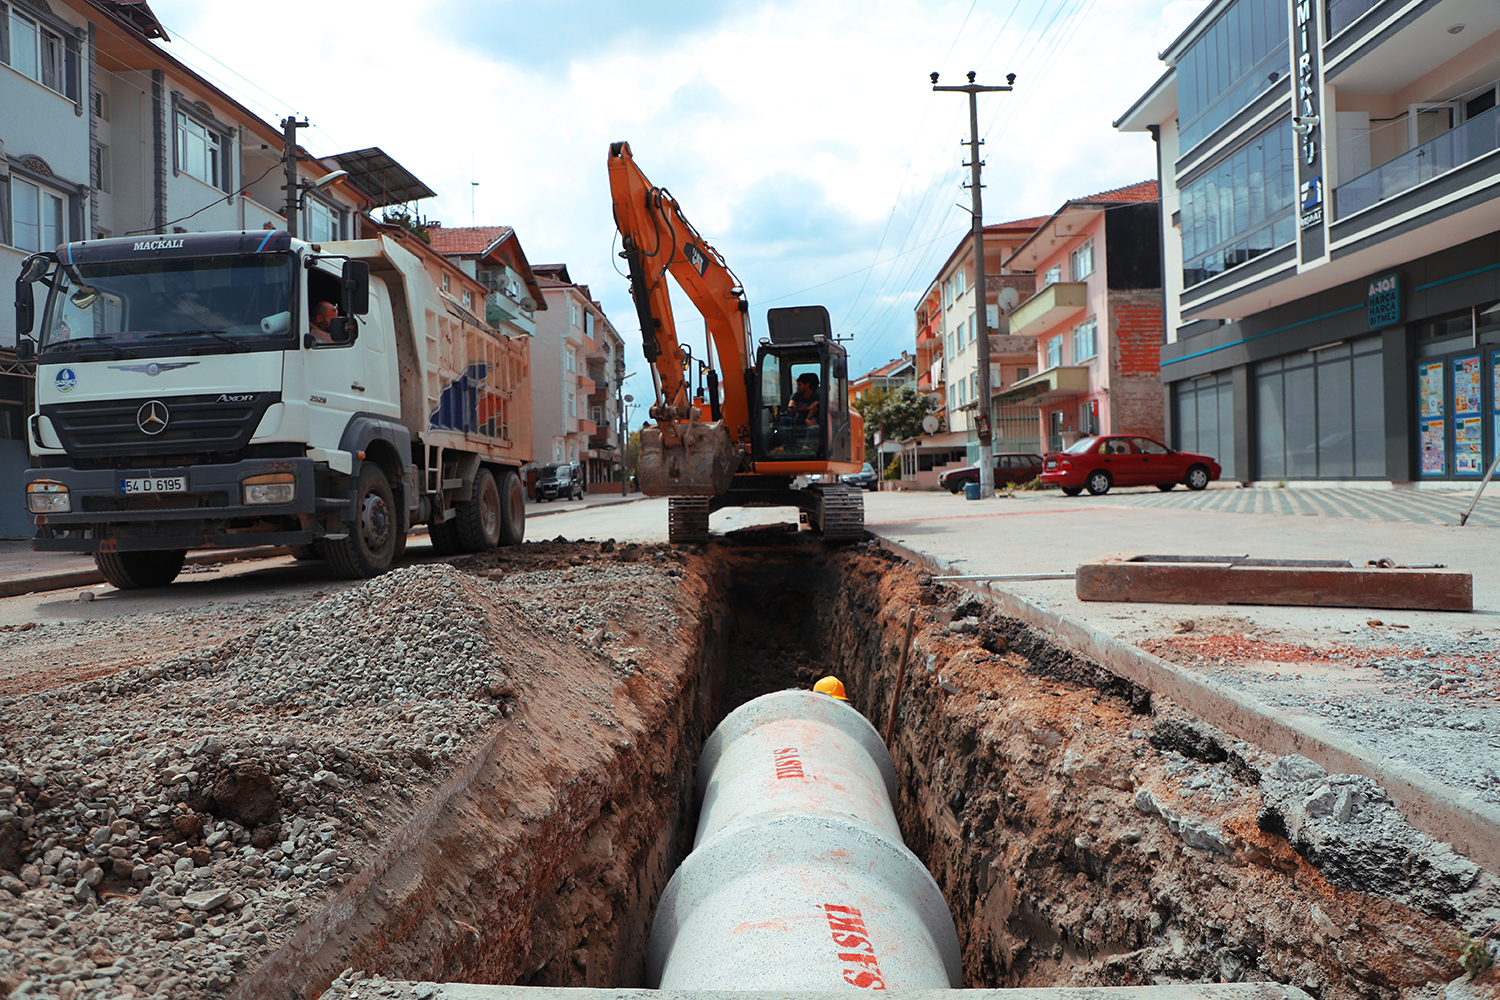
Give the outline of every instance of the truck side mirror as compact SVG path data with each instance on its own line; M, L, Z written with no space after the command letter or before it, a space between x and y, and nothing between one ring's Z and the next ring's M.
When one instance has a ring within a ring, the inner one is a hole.
M369 293L370 271L369 265L367 261L345 260L342 270L342 312L347 316L363 315L369 312Z
M15 288L15 324L19 343L20 337L31 332L35 318L34 298L31 283L24 276L17 278Z

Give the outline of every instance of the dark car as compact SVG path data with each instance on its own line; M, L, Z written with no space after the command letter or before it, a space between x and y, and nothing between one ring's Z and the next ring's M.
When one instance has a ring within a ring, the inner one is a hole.
M535 499L539 502L552 499L582 499L586 490L579 462L549 464L542 467L535 486Z
M1066 495L1075 496L1086 489L1093 495L1105 494L1114 486L1153 485L1166 492L1181 482L1191 490L1201 490L1220 477L1221 467L1213 458L1199 454L1177 451L1151 438L1137 435L1113 435L1082 438L1064 451L1047 453L1041 478L1042 486L1059 486Z
M994 456L994 482L996 486L1027 483L1037 478L1043 470L1043 459L1041 455L1028 453L1002 453ZM938 480L939 486L955 494L961 491L967 483L979 483L979 465L972 465L962 468L941 473Z
M873 491L877 489L879 484L879 477L870 463L865 462L859 472L842 474L839 477L839 481L845 484L857 486L865 491Z

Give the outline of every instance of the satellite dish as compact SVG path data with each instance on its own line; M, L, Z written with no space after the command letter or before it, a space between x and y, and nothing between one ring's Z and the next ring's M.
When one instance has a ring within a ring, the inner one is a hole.
M1015 288L1009 287L1003 287L998 294L998 302L1004 311L1009 312L1014 309L1019 302L1019 295Z
M922 425L925 433L932 434L936 432L939 426L940 421L936 416L930 414L923 418Z

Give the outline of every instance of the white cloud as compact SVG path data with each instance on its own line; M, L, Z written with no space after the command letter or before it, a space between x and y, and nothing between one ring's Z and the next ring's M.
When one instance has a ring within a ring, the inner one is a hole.
M650 26L630 17L640 4L565 4L570 21L535 24L553 5L371 0L354 8L322 2L263 0L249 17L239 5L153 0L152 6L176 41L165 47L273 122L293 111L312 120L301 139L316 155L379 145L440 194L420 211L449 225L513 224L532 262L567 262L575 279L589 284L629 343L639 339L624 280L617 275L605 161L610 141L627 139L646 175L678 196L687 214L745 281L757 327L765 305L824 300L838 323L860 317L851 348L856 371L879 365L913 343L912 303L969 226L966 205L968 107L962 95L934 94L926 74L938 69L944 84L959 84L970 67L986 85L1017 72L1016 91L980 97L980 122L986 133L985 212L989 222L1051 213L1062 201L1155 176L1154 149L1142 136L1116 134L1111 125L1163 70L1156 56L1203 6L1203 0L1021 0L1009 14L968 4L898 0L823 0L819 4L743 3L673 22L670 8L654 10ZM699 329L695 316L681 315L679 326ZM506 31L515 17L531 19L517 32ZM774 203L749 204L753 192Z

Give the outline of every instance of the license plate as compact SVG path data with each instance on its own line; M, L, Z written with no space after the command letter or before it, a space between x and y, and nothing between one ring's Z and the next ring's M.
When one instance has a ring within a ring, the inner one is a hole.
M1049 461L1045 463L1045 468L1049 469L1053 469L1057 467L1056 461Z
M165 477L122 479L120 481L120 494L186 492L188 488L185 475Z

